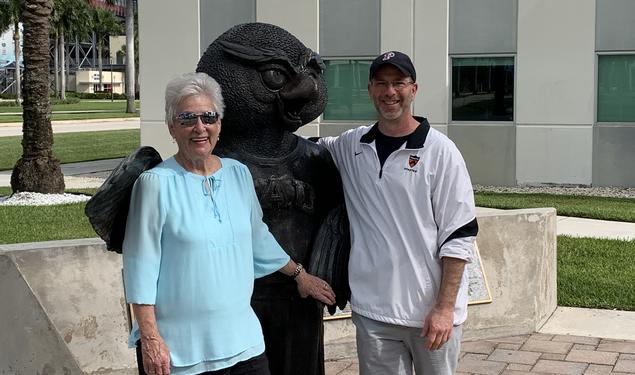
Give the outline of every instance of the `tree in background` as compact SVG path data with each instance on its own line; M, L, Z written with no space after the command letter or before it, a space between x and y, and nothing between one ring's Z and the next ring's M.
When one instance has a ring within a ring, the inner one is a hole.
M55 66L56 82L58 82L57 75L58 70L61 70L59 79L60 87L55 87L58 91L60 99L66 100L66 74L65 69L66 65L65 60L67 47L65 42L66 36L76 36L80 38L84 38L88 36L92 29L92 25L91 8L85 0L55 0L52 18L52 24L56 37L56 51L59 57L55 59Z
M97 44L99 75L99 81L100 91L103 91L103 85L102 81L103 69L102 59L103 51L103 43L105 35L119 35L122 31L122 27L116 16L112 13L106 10L99 8L92 8L92 20L93 30L96 35L98 43Z
M0 4L0 35L6 31L13 25L14 35L13 33L15 57L15 72L16 98L16 104L20 106L21 92L21 86L20 65L19 61L20 53L20 41L19 22L20 24L23 5L23 0L9 0Z
M22 156L16 163L11 178L11 188L15 192L63 193L65 187L59 161L53 155L52 149L53 143L53 136L50 117L49 76L50 55L49 50L49 41L50 19L53 7L52 0L24 0L24 9L22 15L22 19L24 30L24 43L23 50L25 70L23 93L24 97L23 108L23 123Z
M136 113L135 98L135 53L134 49L135 45L134 40L135 42L134 1L132 0L126 0L126 14L125 18L126 32L126 72L125 76L126 82L126 96L127 98L126 113Z

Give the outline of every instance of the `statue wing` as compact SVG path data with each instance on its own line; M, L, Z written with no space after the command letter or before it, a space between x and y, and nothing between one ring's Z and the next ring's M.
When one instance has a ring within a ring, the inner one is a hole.
M328 311L332 316L335 312L337 307L343 310L350 298L351 291L348 282L348 263L350 251L350 230L348 218L344 203L330 211L323 222L319 230L314 243L308 267L310 273L323 279L331 285L336 294L336 305L328 306Z
M153 147L145 146L137 149L121 161L87 203L85 209L85 213L96 233L105 241L108 250L121 253L132 189L135 182L141 173L159 164L162 160L160 155Z

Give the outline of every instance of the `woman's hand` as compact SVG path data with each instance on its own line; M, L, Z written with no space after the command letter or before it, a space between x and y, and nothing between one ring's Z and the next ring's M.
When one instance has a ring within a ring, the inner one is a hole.
M157 336L143 337L141 339L141 348L144 371L149 375L168 375L170 372L170 363L169 350L162 337L155 335Z
M305 298L309 296L325 304L330 305L335 304L335 294L330 285L325 281L302 270L296 277L298 291L301 297Z
M168 375L170 372L170 361L169 350L163 339L160 335L157 325L155 314L155 306L143 304L132 304L132 309L140 330L142 361L143 368L146 374L151 375Z

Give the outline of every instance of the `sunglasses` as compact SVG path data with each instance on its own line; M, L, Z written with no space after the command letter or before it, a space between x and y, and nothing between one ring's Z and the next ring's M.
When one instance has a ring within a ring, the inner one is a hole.
M214 111L209 111L198 114L191 112L183 112L176 116L176 120L178 120L179 124L184 127L192 127L196 125L199 118L204 125L213 125L218 121L219 117L218 113Z

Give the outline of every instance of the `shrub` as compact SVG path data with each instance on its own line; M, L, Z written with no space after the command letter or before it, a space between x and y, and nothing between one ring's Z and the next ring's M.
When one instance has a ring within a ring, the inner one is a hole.
M111 93L109 92L96 92L94 93L76 93L77 97L81 99L111 99ZM121 94L116 93L112 94L112 98L117 99L126 99L126 98L125 94Z
M72 97L66 96L68 97L64 100L53 98L51 100L51 105L58 104L76 104L80 102L80 99L76 97Z

